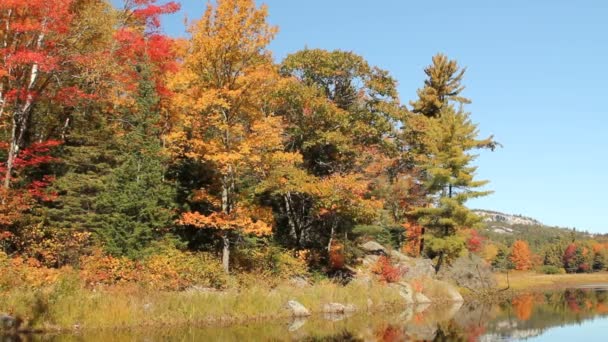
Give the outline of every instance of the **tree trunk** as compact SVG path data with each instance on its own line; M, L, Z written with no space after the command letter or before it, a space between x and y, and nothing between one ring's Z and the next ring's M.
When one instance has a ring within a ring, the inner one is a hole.
M222 265L224 270L228 275L229 271L229 265L230 247L230 243L229 239L228 234L226 231L222 236L223 243L222 260Z
M13 112L13 123L11 131L11 138L8 156L6 163L6 169L4 183L4 188L7 189L10 187L10 180L14 165L14 161L19 151L23 138L25 132L27 128L28 124L29 115L33 104L34 98L31 92L33 91L39 75L39 65L35 62L31 68L27 90L28 93L22 106L21 106ZM38 37L37 42L37 48L41 48L44 37L44 34L40 33ZM4 111L5 102L3 102L2 107Z
M4 182L3 186L7 190L10 186L11 179L14 162L17 151L18 145L16 145L16 140L17 120L13 119L13 125L11 131L11 135L9 147L8 155L6 163L6 168Z
M331 251L331 247L333 240L334 234L335 236L335 231L337 223L335 217L332 223L330 232L330 236L327 248L328 256Z
M435 271L437 274L440 270L444 261L444 252L440 252L439 257L439 258L435 267Z

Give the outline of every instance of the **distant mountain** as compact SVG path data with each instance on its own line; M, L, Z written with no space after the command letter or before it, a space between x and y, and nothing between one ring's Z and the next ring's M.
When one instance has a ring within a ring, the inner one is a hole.
M486 210L472 210L484 219L485 226L480 232L481 235L487 238L491 241L508 246L510 246L517 240L523 240L527 241L532 249L537 252L549 243L561 241L582 240L596 237L588 232L579 231L569 228L547 226L536 219L519 215L508 214L496 211Z

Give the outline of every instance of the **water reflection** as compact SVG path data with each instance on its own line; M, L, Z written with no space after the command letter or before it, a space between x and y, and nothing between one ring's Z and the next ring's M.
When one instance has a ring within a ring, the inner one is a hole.
M348 316L342 315L330 315L313 318L251 324L226 328L202 328L162 329L126 332L98 332L79 335L74 334L49 336L5 337L4 341L189 341L386 341L487 341L524 339L542 335L553 328L570 325L588 340L603 338L603 329L594 331L599 336L591 336L594 332L585 327L595 318L608 322L608 292L604 289L581 288L549 293L530 293L517 296L508 302L496 305L485 305L473 303L446 305L431 305L411 307L402 310L380 313L361 313Z

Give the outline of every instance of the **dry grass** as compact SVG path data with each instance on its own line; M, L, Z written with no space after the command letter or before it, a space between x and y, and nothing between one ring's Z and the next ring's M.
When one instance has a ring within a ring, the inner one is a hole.
M583 274L562 274L552 275L540 274L528 271L514 271L509 273L509 277L510 289L517 291L522 290L543 289L557 289L583 285L598 284L608 284L608 273L606 272ZM507 287L507 278L506 274L502 273L496 275L498 284L498 288L503 288Z
M263 284L246 288L215 292L188 291L180 292L146 292L135 286L90 290L79 287L76 283L33 291L29 289L14 289L0 294L0 312L10 312L21 316L31 323L31 327L47 330L62 330L71 329L76 326L83 329L108 329L150 326L173 326L197 324L204 325L219 325L268 319L291 316L285 307L287 301L293 299L299 301L313 312L321 312L324 304L331 302L337 302L356 305L362 312L368 310L368 298L372 301L376 310L396 305L402 301L397 292L382 284L377 283L366 285L361 283L344 286L327 281L324 281L309 287L301 288L285 285L271 289Z

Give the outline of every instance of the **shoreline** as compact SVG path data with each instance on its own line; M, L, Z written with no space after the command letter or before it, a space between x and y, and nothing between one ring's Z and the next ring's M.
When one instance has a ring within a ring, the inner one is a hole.
M608 272L588 273L564 274L547 275L528 271L513 271L508 274L509 280L507 284L507 273L496 273L495 275L497 282L497 288L502 289L507 287L514 292L529 291L558 290L581 287L592 288L591 286L598 286L602 288L608 288Z
M337 314L346 317L398 310L414 310L418 307L450 305L450 301L443 298L433 298L431 303L405 303L396 290L389 285L376 282L368 285L354 284L343 286L325 282L302 288L284 284L273 289L251 287L246 289L210 292L200 291L167 292L157 291L137 291L119 288L79 289L59 296L47 294L46 299L40 297L44 290L38 288L32 298L31 291L15 290L1 296L3 306L22 301L23 305L17 314L29 321L30 325L19 330L19 334L64 334L101 331L135 331L141 329L155 329L189 327L202 328L223 328L278 320L287 322L299 319L287 310L285 303L293 299L303 303L312 315L300 319L316 319L332 313L323 310L323 305L331 303L353 304L357 308L355 312ZM608 273L551 275L538 274L530 272L511 272L509 276L510 289L500 291L506 287L506 274L496 274L497 286L484 294L474 293L463 293L463 304L479 302L492 303L509 300L523 292L555 291L571 288L591 289L602 288L608 289ZM28 306L45 302L45 313L28 312Z

